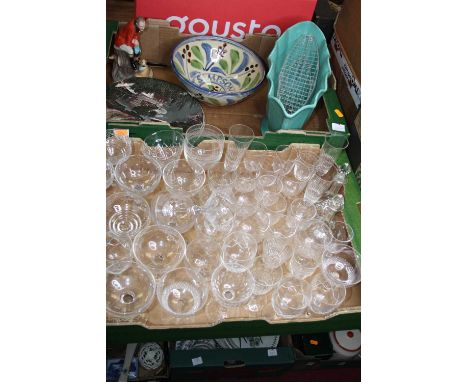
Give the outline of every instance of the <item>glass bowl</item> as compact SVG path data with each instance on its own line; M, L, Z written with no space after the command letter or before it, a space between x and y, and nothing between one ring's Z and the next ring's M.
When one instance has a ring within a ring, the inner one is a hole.
M206 280L210 280L214 270L219 264L221 249L220 245L216 241L207 239L202 237L200 237L189 242L187 246L186 257L187 262L192 270Z
M307 283L303 280L298 279L291 276L283 278L274 291L272 297L272 306L277 316L290 319L297 317L305 313L308 301L307 294Z
M158 225L151 225L142 230L135 238L133 242L133 253L136 259L143 265L148 267L153 274L157 279L167 272L177 267L185 255L186 251L186 244L185 240L177 230L171 227Z
M181 154L183 150L183 144L184 138L181 132L172 129L170 130L166 130L158 131L146 137L141 146L140 150L143 155L157 162L162 168L171 161L180 159Z
M211 287L214 299L222 306L227 307L239 307L248 301L253 294L255 286L255 281L252 274L249 269L243 272L233 272L227 269L221 264L213 273L211 279Z
M113 166L111 162L107 160L106 163L106 189L110 187L113 182L114 177L113 172L114 174Z
M179 267L165 273L159 281L158 279L157 297L160 304L165 311L177 317L185 317L195 315L205 304L208 297L208 287L201 277L192 270L184 267Z
M111 233L107 232L106 237L106 272L113 273L120 273L130 265L132 261L132 244L130 238L125 236L121 237L116 236Z
M207 170L215 165L215 163L219 162L223 154L225 137L221 130L213 125L205 124L197 124L188 128L185 134L184 145L184 154L187 161L197 163Z
M132 144L131 139L127 136L115 135L113 128L106 130L106 158L111 164L115 166L119 161L131 155L132 151Z
M184 159L180 159L169 162L163 169L163 179L167 190L174 193L177 192L192 196L201 190L205 182L206 177L205 172L201 166L195 163L189 163Z
M235 231L225 237L221 250L221 261L227 269L233 272L243 272L248 269L250 269L253 265L257 251L257 242L255 238L249 234L244 232Z
M314 313L318 315L324 315L329 314L337 310L343 302L346 296L346 288L332 284L325 278L321 272L317 272L313 277L309 285L309 289L308 293L309 297L309 309Z
M333 245L325 249L322 256L322 266L321 264L322 271L325 277L331 284L346 287L350 287L360 282L361 278L360 265L360 254L353 248L347 245Z
M192 208L194 204L192 200L189 196L178 193L173 194L166 192L164 192L159 194L152 204L153 219L156 224L168 226L172 227L182 234L188 231L193 227L195 220L195 216Z
M115 193L107 197L106 206L106 220L107 230L118 237L127 236L133 237L150 222L150 209L148 204L143 197L123 192L118 193Z
M130 155L130 156L119 161L116 166L114 172L116 182L122 190L143 196L147 195L155 190L159 183L161 178L161 168L156 162L142 155Z
M251 271L253 275L255 280L255 284L254 295L263 295L267 293L276 287L282 279L283 275L282 266L275 268L271 269L266 267L261 257L257 257Z
M106 273L106 310L109 315L120 318L132 318L146 311L154 300L156 289L156 282L154 277L147 268L133 261L130 266L118 274Z

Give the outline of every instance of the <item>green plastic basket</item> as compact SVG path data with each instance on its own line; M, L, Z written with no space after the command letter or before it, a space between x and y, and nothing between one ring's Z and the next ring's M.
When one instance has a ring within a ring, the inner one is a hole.
M269 69L267 76L269 85L267 101L267 110L266 115L262 121L262 134L269 130L276 131L282 129L301 129L310 117L316 106L318 101L328 88L328 78L331 74L330 61L330 56L325 38L320 29L313 22L305 21L296 24L288 29L276 42L274 48L268 57ZM280 72L289 50L294 44L297 39L304 34L308 34L313 36L318 46L319 56L319 70L314 91L307 104L291 114L288 114L280 100L276 96L279 76Z

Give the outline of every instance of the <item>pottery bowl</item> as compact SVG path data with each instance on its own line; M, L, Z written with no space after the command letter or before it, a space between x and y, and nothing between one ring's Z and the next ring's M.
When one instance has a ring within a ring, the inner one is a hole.
M260 58L251 50L239 43L225 38L213 36L195 36L182 41L174 48L171 57L171 65L178 78L191 94L202 101L215 106L222 106L239 102L256 91L263 82L265 75L265 66Z

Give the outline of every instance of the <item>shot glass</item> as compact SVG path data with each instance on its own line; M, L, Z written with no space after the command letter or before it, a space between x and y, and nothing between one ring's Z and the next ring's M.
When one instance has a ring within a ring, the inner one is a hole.
M248 149L254 138L254 134L253 130L249 127L245 125L241 124L236 124L229 127L228 143L225 155L224 164L224 169L228 172L235 171L238 167L244 156L247 149Z

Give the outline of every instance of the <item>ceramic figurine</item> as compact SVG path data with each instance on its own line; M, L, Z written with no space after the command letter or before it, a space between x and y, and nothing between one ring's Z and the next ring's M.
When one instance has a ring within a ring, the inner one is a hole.
M149 67L148 66L146 60L142 59L140 62L139 69L135 72L135 76L138 77L142 77L153 78L153 72L151 68Z
M141 49L139 39L139 34L145 29L146 23L145 18L141 17L138 17L130 21L122 27L120 27L116 35L114 46L115 54L112 75L114 81L122 81L134 76L136 72L140 70L140 63Z

